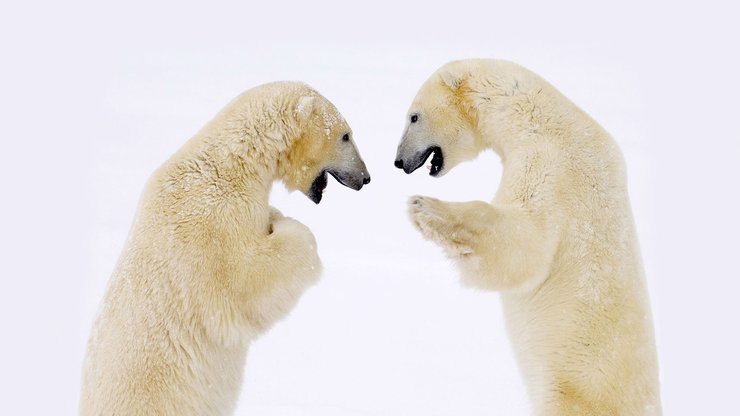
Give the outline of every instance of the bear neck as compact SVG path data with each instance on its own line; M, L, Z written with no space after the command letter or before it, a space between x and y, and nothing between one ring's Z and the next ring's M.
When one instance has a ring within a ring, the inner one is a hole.
M252 118L241 117L249 111L219 115L181 149L165 167L164 179L170 200L167 204L179 208L184 213L198 212L214 221L220 220L231 224L238 223L258 229L267 227L269 212L269 194L277 173L277 163L288 147L287 137L292 129L288 126L284 127L277 123L267 124L273 115L264 112L256 113ZM182 206L182 197L187 197L187 207ZM175 216L184 215L173 210Z
M486 101L479 103L478 126L478 134L484 148L491 148L500 155L503 161L514 155L522 155L538 151L538 144L544 143L551 144L556 143L564 145L566 141L571 140L600 127L578 107L552 87L547 84L530 92L523 92L510 98L505 105ZM573 113L580 113L579 117L573 117Z

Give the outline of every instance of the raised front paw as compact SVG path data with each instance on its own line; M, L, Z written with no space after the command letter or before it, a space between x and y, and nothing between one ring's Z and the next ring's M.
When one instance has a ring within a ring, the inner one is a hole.
M410 219L419 231L427 238L438 243L442 243L447 239L448 233L450 227L446 218L447 216L444 212L441 201L435 198L420 196L412 196L408 202Z
M290 217L279 216L281 217L274 217L274 221L271 225L273 238L277 238L290 245L297 245L316 252L317 245L314 235L308 227L300 222Z
M268 234L272 234L274 230L273 227L275 223L284 217L281 211L269 205L268 231Z
M307 283L313 282L318 278L321 268L321 262L318 253L316 239L308 227L295 219L288 217L282 217L272 224L273 232L267 237L269 256L276 263L272 266L277 269L282 269L284 274L293 276Z
M463 220L459 216L453 204L429 197L419 196L414 196L409 199L409 214L412 222L424 237L439 244L451 255L463 255L472 253L472 236Z

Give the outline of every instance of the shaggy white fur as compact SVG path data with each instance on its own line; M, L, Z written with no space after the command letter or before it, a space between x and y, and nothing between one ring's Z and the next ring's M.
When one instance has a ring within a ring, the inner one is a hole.
M230 415L238 397L248 344L289 312L304 291L318 280L321 268L315 239L308 227L268 206L268 196L273 180L282 180L289 189L300 189L317 203L328 171L358 189L370 178L350 136L351 132L344 119L331 103L305 84L284 82L264 85L242 93L153 174L145 187L132 229L110 281L101 310L91 334L84 366L80 411L84 415Z
M459 267L464 284L501 292L509 333L537 415L657 415L661 414L657 365L649 303L629 201L623 159L613 139L594 120L539 76L513 63L493 60L454 61L442 67L422 86L409 111L407 128L398 150L396 165L410 173L432 155L432 176L442 176L460 162L471 159L484 149L495 149L504 165L502 182L492 202L451 203L427 197L412 197L409 203L411 220L425 237L439 244Z

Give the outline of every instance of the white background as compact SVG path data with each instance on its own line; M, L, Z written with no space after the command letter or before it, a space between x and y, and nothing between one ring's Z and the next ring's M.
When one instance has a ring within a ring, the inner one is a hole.
M299 193L288 194L276 183L271 203L312 227L326 269L321 282L309 291L289 317L256 342L250 351L237 415L526 415L530 410L505 334L497 295L460 288L454 271L435 246L422 240L406 220L405 199L418 192L450 200L491 199L502 173L498 157L489 152L440 179L400 173L392 164L408 106L421 83L441 64L456 58L487 57L511 59L542 75L595 118L617 139L627 160L632 203L640 237L655 320L665 413L672 415L725 414L737 413L739 300L740 127L737 11L708 0L697 6L626 1L607 6L588 2L453 2L381 3L319 2L224 5L128 1L115 5L51 2L2 7L0 14L0 111L2 123L2 254L0 300L0 414L76 414L81 365L89 329L131 222L146 177L236 94L260 83L283 79L306 81L335 103L354 129L355 138L372 175L372 183L358 194L332 181L319 207Z

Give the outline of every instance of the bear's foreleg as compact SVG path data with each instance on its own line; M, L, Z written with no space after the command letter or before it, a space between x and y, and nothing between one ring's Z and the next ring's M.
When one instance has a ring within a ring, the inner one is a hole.
M499 208L481 201L461 202L447 202L428 197L416 196L409 199L409 211L412 222L426 238L439 244L451 258L455 259L462 270L463 278L466 282L477 287L495 290L503 290L521 287L533 282L541 282L548 274L556 246L555 233L543 222L535 220L531 215L520 208Z
M317 250L316 240L308 227L296 220L289 217L284 217L277 209L271 208L270 219L270 232L247 257L249 274L242 281L242 287L248 317L258 332L262 332L289 312L306 289L316 282L321 272L322 266Z

